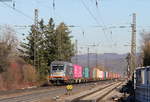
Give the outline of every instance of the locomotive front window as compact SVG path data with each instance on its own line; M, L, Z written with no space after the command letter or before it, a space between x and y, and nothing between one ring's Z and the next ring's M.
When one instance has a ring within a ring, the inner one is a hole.
M58 65L56 66L52 66L52 70L56 71L59 70L64 70L64 66L60 66Z

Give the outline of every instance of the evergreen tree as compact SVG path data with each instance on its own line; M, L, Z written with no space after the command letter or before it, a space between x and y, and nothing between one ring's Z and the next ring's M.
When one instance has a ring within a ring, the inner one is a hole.
M56 29L55 26L53 19L51 18L48 23L49 24L45 25L43 20L40 21L38 27L32 26L30 31L26 39L28 41L21 44L21 48L18 50L21 52L21 56L30 64L34 65L36 68L41 77L42 77L48 74L50 63L55 60L57 60L70 61L72 56L74 55L74 46L71 41L72 36L70 36L70 32L68 27L63 23L61 23Z
M45 49L45 54L44 55L47 60L48 66L50 66L50 63L55 60L56 60L57 55L56 48L57 48L56 43L57 42L55 30L55 25L53 19L51 18L46 26L46 30L44 34L45 40L44 38L45 43L44 41Z
M39 26L37 27L33 26L35 25L31 26L31 31L30 31L28 36L26 38L27 41L26 42L22 42L20 46L22 47L18 50L21 52L21 58L22 56L25 60L27 62L32 65L34 65L38 72L39 72L39 70L41 67L41 61L43 60L42 56L43 57L42 55L44 50L42 48L43 44L42 46L43 42L43 30L44 32L43 28L44 30L43 26L44 24L42 23L44 23L42 19L39 23Z
M71 56L75 55L74 54L74 44L71 43L71 40L72 36L70 36L70 32L71 33L68 28L64 23L61 23L56 29L57 45L56 43L57 47L57 54L58 52L57 60L60 60L71 61Z

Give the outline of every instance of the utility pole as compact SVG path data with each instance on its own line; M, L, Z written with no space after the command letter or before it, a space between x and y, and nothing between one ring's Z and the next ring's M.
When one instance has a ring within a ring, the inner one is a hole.
M35 9L34 12L34 27L35 31L34 36L34 65L36 68L36 59L37 55L38 55L36 51L37 47L36 45L37 41L37 35L38 31L37 33L38 27L38 9Z
M38 27L38 9L35 9L34 11L35 15L34 22L36 27Z
M59 30L57 34L57 38L58 50L58 60L62 61L63 59L63 57L61 53L62 53L62 43L61 45L62 39L62 34Z
M131 25L132 29L132 33L131 44L131 63L130 67L131 69L130 70L131 74L130 78L132 78L132 75L136 67L136 15L137 14L133 13L133 17L132 20L133 20Z
M78 40L75 41L76 49L76 64L78 64Z
M88 60L87 64L88 62L88 67L90 67L90 60L89 49L89 45L87 49L88 55L88 59L87 62Z
M96 67L98 67L98 51L97 46L98 48L99 44L95 45L92 45L96 47Z
M96 51L96 67L98 67L98 57L97 48Z
M88 49L87 47L88 57L88 58L87 62L88 60L87 64L88 62L88 67L90 67L90 56L89 51L89 47L94 47L99 46L94 44L92 45L87 45ZM97 56L98 58L97 54L97 50L96 53L96 67L98 62L97 60Z

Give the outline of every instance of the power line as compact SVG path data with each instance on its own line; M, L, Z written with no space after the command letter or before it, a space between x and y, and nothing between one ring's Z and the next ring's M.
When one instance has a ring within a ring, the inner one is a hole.
M92 13L88 7L85 3L84 0L81 0L81 1L83 5L89 13L91 16L95 21L99 26L100 24L99 22L94 15Z
M6 3L2 2L4 5L12 9L20 14L33 21L33 18L19 10L11 6Z
M102 27L99 21L93 14L84 1L85 0L81 0L82 3L91 16L95 21L96 23ZM103 21L102 23L104 26L102 30L104 34L104 36L105 36L108 41L109 39L106 34L106 26ZM96 5L98 8L98 3L97 5L98 1L95 2L97 2Z

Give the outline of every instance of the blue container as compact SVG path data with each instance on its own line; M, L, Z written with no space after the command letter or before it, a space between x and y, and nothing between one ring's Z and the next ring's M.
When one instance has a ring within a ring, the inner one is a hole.
M88 67L84 67L83 70L83 77L85 78L89 78L89 68Z
M107 72L104 72L104 80L108 79L107 78Z

